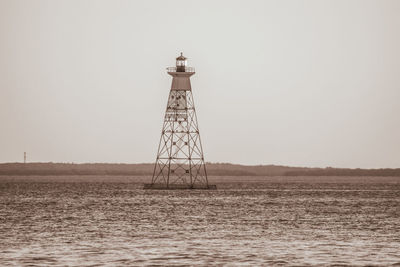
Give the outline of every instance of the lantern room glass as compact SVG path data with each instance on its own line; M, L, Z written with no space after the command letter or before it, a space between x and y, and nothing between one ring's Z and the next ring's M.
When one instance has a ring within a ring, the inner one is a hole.
M187 61L185 60L177 60L176 62L176 66L179 67L186 66L187 65Z

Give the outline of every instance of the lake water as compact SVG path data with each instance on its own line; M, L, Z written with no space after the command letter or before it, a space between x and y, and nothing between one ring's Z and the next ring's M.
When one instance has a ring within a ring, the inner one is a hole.
M267 265L300 266L309 265L400 266L400 178L380 177L222 177L210 177L210 181L217 184L219 189L215 191L147 191L139 189L142 182L148 182L150 178L132 177L78 176L50 177L0 177L0 265L63 266L105 266L126 265L130 266L201 265Z

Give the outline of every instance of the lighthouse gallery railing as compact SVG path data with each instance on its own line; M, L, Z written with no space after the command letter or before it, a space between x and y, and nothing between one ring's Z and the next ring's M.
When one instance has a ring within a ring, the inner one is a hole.
M177 72L177 68L175 67L167 67L166 70L167 68L167 72ZM195 68L193 67L185 67L185 72L195 72Z

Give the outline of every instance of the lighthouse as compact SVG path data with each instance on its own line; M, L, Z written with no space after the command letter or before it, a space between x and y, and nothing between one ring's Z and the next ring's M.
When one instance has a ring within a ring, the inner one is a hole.
M195 74L194 68L187 66L187 59L182 53L176 59L176 67L167 67L167 73L172 76L172 83L167 103L162 130L152 177L151 183L143 185L145 189L216 189L217 186L208 184L208 179L196 113L191 86L190 77Z

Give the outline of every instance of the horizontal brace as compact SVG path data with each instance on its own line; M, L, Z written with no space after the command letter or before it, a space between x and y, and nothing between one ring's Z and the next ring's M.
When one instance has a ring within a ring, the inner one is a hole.
M203 158L193 158L193 157L189 159L190 158L182 158L170 157L172 158L166 157L157 157L157 159L161 159L168 160L170 159L173 160L177 159L182 160L203 160Z

